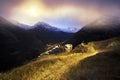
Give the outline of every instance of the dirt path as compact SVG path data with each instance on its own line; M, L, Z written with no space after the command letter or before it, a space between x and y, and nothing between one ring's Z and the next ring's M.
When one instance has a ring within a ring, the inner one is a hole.
M69 72L69 70L70 70L72 66L76 66L78 62L79 62L85 58L96 55L97 52L93 52L95 53L89 53L79 54L81 53L75 54L59 55L54 56L50 55L49 55L46 57L40 58L35 61L31 62L30 63L25 65L21 67L19 67L11 71L0 75L0 79L3 80L60 80L63 76L63 74ZM63 80L67 80L66 79L62 79Z
M95 55L96 51L95 53L93 53L87 54L89 53L85 54L75 54L65 55L56 57L54 58L58 59L55 63L48 66L49 67L44 67L44 70L41 72L36 72L33 76L33 77L29 79L31 80L60 80L63 74L69 71L69 69L73 66L77 65L77 64L79 61L84 59L85 58Z

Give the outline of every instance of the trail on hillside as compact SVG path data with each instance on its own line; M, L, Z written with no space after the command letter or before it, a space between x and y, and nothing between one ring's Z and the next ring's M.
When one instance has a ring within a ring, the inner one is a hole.
M39 58L39 59L28 64L19 68L17 68L7 73L5 73L1 75L0 74L0 79L5 80L9 79L12 80L61 80L61 79L63 80L62 77L63 74L68 72L72 66L76 66L79 61L80 63L80 60L82 60L88 57L96 55L97 51L96 51L92 53L88 53L80 54L81 53L75 54L69 54L71 53L64 55L55 55L57 56L48 55L48 57L43 58Z
M84 56L80 58L80 55L78 54L74 54L76 55L72 54L70 55L64 56L60 56L59 59L60 60L58 60L53 64L47 67L49 68L46 69L38 75L38 73L36 73L32 76L34 76L33 79L33 80L36 79L35 77L39 78L37 80L41 79L42 80L51 80L55 79L56 80L60 80L60 79L62 76L62 74L68 72L71 67L71 66L75 66L79 61L89 56ZM41 78L38 76L43 76Z
M63 74L68 72L72 66L76 66L80 60L84 60L82 59L92 56L96 54L96 51L95 53L85 54L86 55L77 54L73 54L61 56L57 57L59 58L58 62L57 60L56 63L52 65L49 66L47 70L46 68L42 73L41 71L40 75L36 76L38 74L34 74L35 77L37 77L37 79L35 78L31 79L32 80L36 79L36 80L61 80ZM42 78L39 77L41 74Z
M86 44L88 45L82 44L78 45L71 53L61 53L57 55L43 55L38 58L35 60L28 63L24 65L7 72L3 73L0 73L0 80L89 80L116 80L116 78L119 78L118 80L120 80L119 73L120 69L120 62L119 64L120 58L120 53L119 55L120 50L119 49L120 45L119 38L114 38L116 39L106 40L107 41L93 42ZM86 51L88 52L85 52Z

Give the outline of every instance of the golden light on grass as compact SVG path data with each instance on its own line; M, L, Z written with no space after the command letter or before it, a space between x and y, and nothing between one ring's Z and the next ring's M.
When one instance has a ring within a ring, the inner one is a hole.
M29 62L29 63L23 66L17 68L5 73L1 73L0 75L0 79L3 80L78 80L82 79L81 80L85 79L85 80L90 79L99 80L101 77L101 80L110 80L108 79L114 80L113 77L113 76L116 77L116 73L118 74L120 69L119 59L118 59L120 54L119 53L120 51L118 50L113 51L111 52L110 50L106 49L108 51L99 51L102 49L104 50L105 45L103 48L98 44L104 44L107 42L105 41L103 42L99 41L101 42L91 42L87 44L79 44L83 46L84 47L78 46L79 49L83 49L87 52L69 53L62 53L58 55L46 55L40 58L36 59L36 61ZM106 46L114 48L115 46L119 48L118 42L117 43L113 43L108 46L109 45L106 45ZM108 42L107 44L109 44L109 41L107 41ZM87 51L85 50L86 48L87 50ZM117 40L120 41L119 39ZM111 39L110 42L111 44ZM112 68L112 72L111 70ZM114 72L115 74L113 74Z
M69 72L69 70L70 70L72 66L76 66L81 60L85 60L84 59L89 57L92 56L96 55L97 51L94 51L90 53L79 53L75 54L71 53L67 54L66 53L63 55L49 55L44 58L40 58L35 61L28 64L19 68L13 70L9 73L6 73L2 75L4 79L8 80L6 79L21 80L62 80L63 77L66 80L63 76L63 74Z

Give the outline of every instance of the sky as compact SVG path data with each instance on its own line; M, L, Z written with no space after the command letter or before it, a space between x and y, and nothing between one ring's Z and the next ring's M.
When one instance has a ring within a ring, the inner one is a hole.
M76 31L78 30L85 25L91 22L100 17L107 16L120 16L120 0L0 0L0 16L2 16L10 20L16 21L22 23L22 24L33 25L37 23L38 22L45 22L51 25L66 31Z

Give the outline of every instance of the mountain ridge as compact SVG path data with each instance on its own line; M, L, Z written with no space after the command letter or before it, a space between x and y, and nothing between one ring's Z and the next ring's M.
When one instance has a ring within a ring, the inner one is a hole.
M74 44L73 45L73 47L77 46L77 44L79 44L83 42L87 43L88 42L92 41L96 41L108 39L114 37L120 36L120 20L118 19L117 21L117 18L113 19L114 18L109 18L112 19L108 21L108 19L104 18L100 18L102 19L98 19L91 23L85 26L76 33L74 34L72 38L65 42L66 43ZM103 21L102 23L100 26L99 22L100 20L100 22ZM107 23L103 23L104 22L109 22ZM99 25L97 25L95 24L99 24Z
M52 26L48 24L43 22L40 22L36 24L35 23L34 28L27 30L30 32L34 34L35 35L45 43L49 44L54 43L60 43L70 38L73 34L74 33L71 33L65 32L61 30L58 28Z
M52 28L48 29L44 29L44 27L43 25L41 29L41 26L37 26L37 28L29 29L27 30L20 27L19 26L12 23L2 17L0 19L0 72L1 70L5 71L3 70L8 70L12 68L20 65L27 61L28 61L37 57L43 52L45 51L47 45L50 44L55 44L63 42L65 40L71 36L73 34L63 32L61 31L56 31L56 29L50 29ZM40 29L37 29L38 28Z

